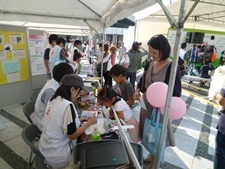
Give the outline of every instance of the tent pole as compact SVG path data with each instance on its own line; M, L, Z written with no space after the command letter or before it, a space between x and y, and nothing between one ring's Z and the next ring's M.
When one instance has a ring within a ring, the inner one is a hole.
M200 0L195 0L195 2L192 6L190 10L188 12L184 19L183 18L182 24L184 24L193 11L195 7L196 7Z
M169 23L170 23L171 27L175 27L173 26L177 27L178 23L177 22L173 17L169 11L163 3L162 0L156 0L161 7L164 12L165 13Z
M181 38L181 35L183 31L183 24L180 24L183 20L185 16L187 7L187 0L182 0L181 2L180 11L177 28L174 50L173 55L173 59L170 73L170 77L167 95L164 113L163 123L161 132L160 136L160 140L159 143L155 169L158 169L160 166L160 160L162 155L162 151L164 151L163 145L166 137L167 126L168 122L168 118L169 110L171 103L174 86L176 75L178 62L179 56L178 54L179 50L179 46ZM169 16L170 19L173 16ZM165 12L166 16L168 13Z
M103 35L102 44L102 48L103 58L101 64L101 87L103 87L103 66L104 52L104 46L106 37L105 36L105 27L103 27Z

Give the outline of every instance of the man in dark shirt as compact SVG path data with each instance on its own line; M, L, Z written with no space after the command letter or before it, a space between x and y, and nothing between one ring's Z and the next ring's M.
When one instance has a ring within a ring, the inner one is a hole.
M47 75L51 75L50 71L49 62L49 55L51 48L55 46L56 42L56 41L58 38L59 37L55 34L51 34L49 37L49 43L45 50L44 55L44 63L46 68L47 74Z
M214 159L214 169L224 169L225 165L225 115L225 111L223 111L218 122L218 126L217 127L218 131L216 137L216 143ZM221 90L220 92L221 93L216 95L216 98L220 105L225 106L225 85Z

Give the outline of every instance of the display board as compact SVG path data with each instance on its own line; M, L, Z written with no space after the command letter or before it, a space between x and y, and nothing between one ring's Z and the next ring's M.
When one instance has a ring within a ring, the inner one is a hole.
M0 82L1 80L0 89L0 109L9 106L16 104L20 104L26 102L30 99L30 95L32 86L31 79L30 66L28 56L29 55L27 39L28 39L28 29L25 27L16 26L8 25L4 25L0 24L1 43L0 46L1 53L0 66ZM4 46L7 45L9 46Z
M30 54L31 70L32 76L37 75L47 74L46 73L45 67L44 65L43 58L45 47L44 39L44 35L30 34L29 37L29 46Z
M0 84L5 84L20 81L28 80L29 78L28 59L27 46L27 42L26 33L24 32L18 32L10 31L0 30Z
M45 49L46 45L47 47L48 41L47 35L43 30L39 30L29 29L28 30L29 36L28 34L29 42L28 46L29 50L28 50L29 55L30 67L32 76L31 77L32 86L32 90L39 89L43 87L47 80L47 77L45 67L43 61L43 57Z

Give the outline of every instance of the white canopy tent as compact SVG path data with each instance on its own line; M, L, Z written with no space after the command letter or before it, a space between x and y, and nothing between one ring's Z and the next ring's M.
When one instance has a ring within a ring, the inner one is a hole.
M31 1L21 0L20 1L12 0L11 1L1 0L0 3L0 21L19 21L24 23L20 26L29 26L30 22L34 24L34 26L38 27L39 23L61 24L64 25L76 26L81 29L87 28L97 31L101 29L111 25L116 21L132 14L156 3L157 1L163 9L166 14L169 21L172 24L178 29L176 39L174 51L174 56L178 56L178 45L180 42L180 36L183 30L183 25L186 20L186 16L187 16L191 13L195 6L188 11L191 12L186 15L187 1L188 0L181 0L181 2L178 21L175 20L160 0L119 0L120 1L112 0L107 1L101 0L95 0L97 1L89 0L69 0L64 3L51 0L47 1L41 0L35 0ZM174 57L173 63L171 69L171 73L168 90L163 123L163 127L162 129L157 158L156 168L159 168L161 153L162 155L162 145L165 138L166 128L168 120L168 115L171 102L176 72L176 69L178 61L178 57ZM200 0L196 0L196 4ZM74 5L76 7L70 7Z
M218 31L224 32L225 16L225 0L200 0L199 2L185 23L184 27L187 28ZM142 41L143 44L146 44L150 37L156 34L162 34L167 35L168 31L168 28L172 26L171 25L168 21L164 12L161 8L158 8L158 11L150 10L146 15L144 15L148 17L141 18L137 21L136 28L136 38L138 41ZM180 0L173 0L171 4L167 4L167 8L170 12L173 17L177 19L179 15L179 9L181 2ZM195 1L191 0L188 0L187 3L187 10L190 10ZM155 8L157 8L157 4L154 4Z
M0 0L0 24L8 24L20 26L25 26L31 28L43 29L50 32L64 33L68 31L68 33L72 34L83 35L83 34L92 35L96 32L98 32L103 28L110 26L119 20L131 15L135 12L139 11L156 3L155 0L118 0L107 0L109 1L101 0L69 0L65 1L51 0L34 0L30 1L24 0L10 0L12 1L4 0Z
M199 2L191 14L188 18L188 20L193 20L196 22L198 22L203 21L208 22L209 25L212 25L216 23L225 24L225 0L200 0ZM167 6L167 8L173 16L174 18L178 18L179 14L179 10L178 10L181 4L181 1L177 1ZM150 15L150 17L165 17L163 10L159 10L161 11L155 12L155 13ZM188 0L187 5L187 10L190 10L192 6L195 2L194 0Z

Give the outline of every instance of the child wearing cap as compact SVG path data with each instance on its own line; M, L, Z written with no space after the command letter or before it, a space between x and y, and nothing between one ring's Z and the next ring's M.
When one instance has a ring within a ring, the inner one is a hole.
M132 85L126 78L126 70L122 65L116 64L111 68L109 73L110 75L116 83L117 84L116 88L116 92L125 100L128 105L130 105L134 104L133 96L134 94L134 90Z
M78 115L74 106L73 103L76 99L81 89L87 91L83 83L82 78L76 75L69 74L62 77L62 84L57 90L54 96L50 100L47 105L45 112L43 124L43 131L40 140L39 148L41 152L49 163L53 168L61 168L59 167L73 168L73 150L76 144L78 138L86 129L92 125L97 123L97 120L95 116L85 119L78 118ZM80 127L80 122L84 120L88 120L85 124Z

